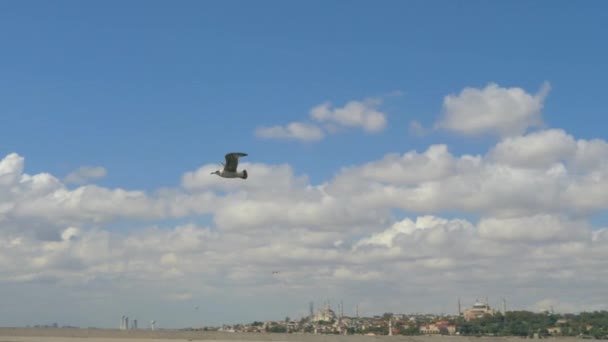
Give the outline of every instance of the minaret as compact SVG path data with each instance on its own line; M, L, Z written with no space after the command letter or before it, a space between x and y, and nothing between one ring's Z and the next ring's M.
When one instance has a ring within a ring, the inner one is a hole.
M503 298L503 314L506 314L506 309L507 311L506 304L506 300L507 299Z
M389 323L388 327L389 327L388 335L390 336L394 335L392 333L392 317L389 318Z
M458 296L458 314L459 316L462 315L461 306L460 296L459 298Z

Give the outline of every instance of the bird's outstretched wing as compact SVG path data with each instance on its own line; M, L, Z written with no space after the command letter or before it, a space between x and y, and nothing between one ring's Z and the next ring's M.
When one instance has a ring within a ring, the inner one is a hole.
M246 153L236 152L232 152L234 153L229 153L225 155L226 164L225 165L224 170L230 172L237 172L238 160L241 157L247 156L247 154Z

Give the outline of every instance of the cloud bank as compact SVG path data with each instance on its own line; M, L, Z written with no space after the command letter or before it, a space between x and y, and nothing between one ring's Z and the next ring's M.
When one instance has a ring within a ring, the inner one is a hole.
M182 326L265 319L306 314L308 300L343 299L347 315L358 304L363 315L385 312L454 312L457 296L470 303L477 297L508 298L511 308L535 310L544 305L571 310L606 309L608 257L608 227L593 225L593 217L606 214L608 203L608 143L601 139L579 139L560 129L544 129L517 135L531 116L517 125L486 125L496 132L511 132L481 155L455 154L444 144L430 145L423 151L409 150L341 169L323 183L312 184L307 176L288 164L241 163L254 176L243 182L208 176L217 166L210 163L184 173L179 186L147 192L134 189L108 188L87 184L69 190L65 182L48 173L26 174L25 157L13 152L0 160L0 289L9 295L8 304L22 304L12 317L18 319L36 311L37 301L61 300L64 307L79 314L74 323L83 325L94 310L111 322L128 308L141 319L154 319L166 326ZM341 113L323 107L319 119L344 124ZM505 89L491 88L463 97L503 96ZM210 308L197 317L173 314L198 306ZM16 288L42 293L34 302ZM519 92L509 90L510 97L538 103Z

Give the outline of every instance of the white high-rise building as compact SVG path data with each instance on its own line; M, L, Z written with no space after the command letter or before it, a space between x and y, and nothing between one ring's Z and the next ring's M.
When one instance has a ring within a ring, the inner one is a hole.
M123 315L121 319L120 330L128 330L129 328L129 322L128 316Z

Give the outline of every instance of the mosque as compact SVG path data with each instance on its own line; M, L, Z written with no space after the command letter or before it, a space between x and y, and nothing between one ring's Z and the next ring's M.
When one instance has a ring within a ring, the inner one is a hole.
M486 315L493 315L495 314L495 310L491 309L488 303L484 303L478 300L477 300L473 306L474 307L464 310L464 311L463 315L466 321L468 321L472 319L480 318Z
M312 321L315 322L323 321L328 322L332 322L336 320L337 316L335 312L330 308L328 303L325 303L324 307L312 316Z

